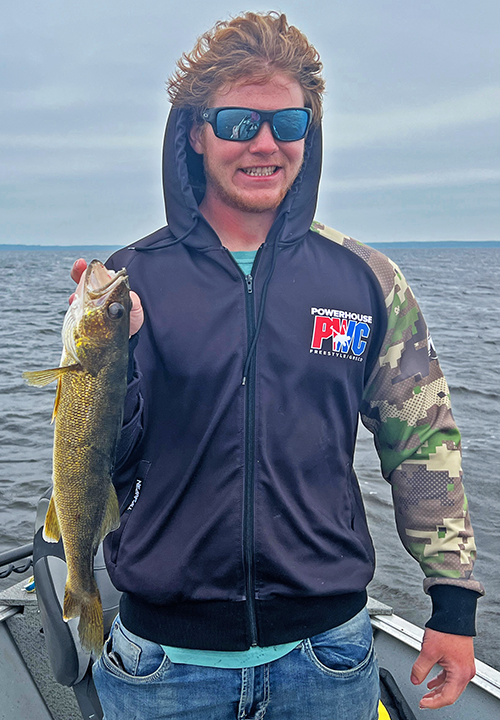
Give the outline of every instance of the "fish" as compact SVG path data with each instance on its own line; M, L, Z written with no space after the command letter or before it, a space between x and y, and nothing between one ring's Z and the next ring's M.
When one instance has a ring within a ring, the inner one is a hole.
M106 535L120 526L119 506L112 479L116 448L121 430L127 379L130 310L132 305L126 269L116 272L109 270L98 260L93 260L86 269L84 281L79 283L74 299L65 316L62 331L63 349L59 367L46 370L24 372L23 376L29 385L42 386L57 380L57 388L52 419L54 426L53 461L53 488L43 528L43 538L48 542L57 542L62 537L67 566L67 576L63 605L63 621L80 616L78 631L82 647L97 657L101 655L103 644L103 615L101 599L93 573L93 560L99 545Z

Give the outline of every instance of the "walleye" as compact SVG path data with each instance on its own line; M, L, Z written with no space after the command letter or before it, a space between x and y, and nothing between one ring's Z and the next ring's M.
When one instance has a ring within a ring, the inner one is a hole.
M101 599L93 573L93 558L102 539L120 524L118 501L111 479L116 446L120 434L127 380L129 321L131 302L126 269L115 272L107 270L99 261L93 259L86 271L84 281L79 284L74 300L65 316L62 330L63 350L60 367L48 370L22 373L29 385L43 386L57 379L58 383L52 419L55 423L53 458L53 490L44 525L43 536L47 542L56 542L62 537L68 570L63 607L64 621L80 616L78 631L83 648L100 656L103 644L103 620Z

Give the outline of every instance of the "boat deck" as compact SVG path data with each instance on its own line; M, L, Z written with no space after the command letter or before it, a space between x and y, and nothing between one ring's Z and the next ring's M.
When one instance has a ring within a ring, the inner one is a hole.
M80 720L82 716L72 689L58 684L53 677L46 649L35 593L27 593L24 588L26 579L0 593L0 720L23 720L28 717L38 720ZM370 598L368 605L374 631L376 648L380 666L389 669L417 718L422 714L418 707L419 698L425 693L423 686L415 687L409 681L410 669L417 655L423 634L422 630L393 614L389 606ZM484 720L498 720L500 716L500 673L479 661L477 665L478 673L461 698L451 707L433 711L432 716L435 720L462 720L473 718Z
M10 617L0 624L0 681L1 687L0 720L20 720L26 718L36 718L36 720L78 720L82 717L72 688L65 687L56 682L53 676L45 646L40 615L37 606L36 593L28 593L24 590L25 580L0 593L0 616L11 613ZM15 649L19 651L16 657Z

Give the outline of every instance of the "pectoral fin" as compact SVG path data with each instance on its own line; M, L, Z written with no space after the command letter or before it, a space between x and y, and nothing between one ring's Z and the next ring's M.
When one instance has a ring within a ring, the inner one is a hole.
M50 500L48 508L42 533L42 536L45 541L51 543L57 543L61 536L61 534L55 506L54 497L52 496Z
M118 501L114 486L111 483L109 493L105 514L101 528L100 541L101 541L105 538L107 534L118 528L120 524L120 515Z
M81 364L73 364L71 365L65 366L39 371L29 371L23 372L23 377L26 381L28 385L42 387L60 378L64 373L82 370Z
M61 376L59 376L55 399L54 401L54 405L51 420L51 424L53 423L56 417L61 395L61 387L62 385L61 380Z

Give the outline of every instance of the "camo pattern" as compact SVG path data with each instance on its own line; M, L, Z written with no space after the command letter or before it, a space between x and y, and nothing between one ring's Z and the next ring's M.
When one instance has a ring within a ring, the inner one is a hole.
M449 584L466 588L484 594L483 586L472 576L476 550L462 479L460 435L452 415L448 386L442 372L421 311L409 286L397 265L378 251L314 221L312 230L352 251L366 262L378 279L386 302L388 324L378 363L367 383L361 410L362 423L373 433L384 477L391 484L398 532L405 548L420 564L425 575L424 591L436 584Z

